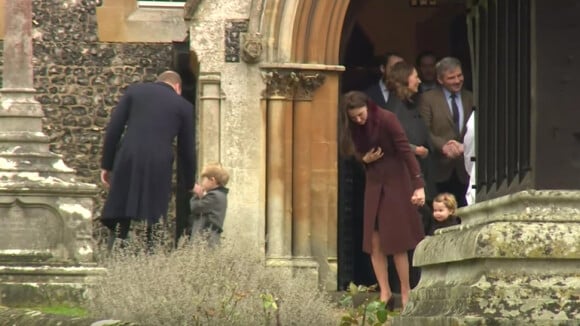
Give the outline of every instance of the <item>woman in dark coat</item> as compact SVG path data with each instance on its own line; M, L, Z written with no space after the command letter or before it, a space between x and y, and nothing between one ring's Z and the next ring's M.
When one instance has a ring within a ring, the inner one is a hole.
M395 115L388 111L382 110L361 92L354 91L344 94L342 109L341 152L345 155L354 155L365 164L366 177L363 232L363 251L369 254L380 289L380 301L388 302L392 294L389 285L386 255L393 255L400 283L403 306L408 302L410 289L409 278L409 265L407 251L414 248L424 235L415 205L421 206L425 204L424 184L418 163L410 149L409 143L404 131Z
M395 114L399 120L408 138L411 149L419 163L425 184L426 205L419 209L422 218L424 231L426 234L428 230L426 226L432 218L431 205L431 201L436 191L434 182L430 172L432 147L429 132L424 121L421 116L416 104L416 99L421 82L418 76L416 69L408 63L404 62L397 62L392 68L387 80L387 87L392 95L389 110ZM420 278L420 270L417 268L412 268L410 281L412 288L416 285ZM409 258L412 263L413 249L409 253ZM390 280L396 292L396 285Z
M391 105L388 109L396 115L406 134L412 151L419 162L425 183L425 192L427 201L431 201L435 193L434 184L429 175L430 159L430 155L432 148L429 132L423 120L417 107L416 100L420 83L416 69L411 65L405 62L399 62L393 66L387 82L387 86L390 92L394 95Z
M425 123L421 116L417 106L417 101L418 89L421 82L418 77L416 69L411 65L405 62L399 62L393 66L392 71L387 82L387 86L392 94L394 94L391 104L390 110L396 114L408 138L411 148L419 162L425 183L426 205L421 211L424 225L426 225L431 218L431 202L436 193L435 184L431 174L431 168L432 164L430 155L433 151L430 135ZM428 229L424 229L426 233Z

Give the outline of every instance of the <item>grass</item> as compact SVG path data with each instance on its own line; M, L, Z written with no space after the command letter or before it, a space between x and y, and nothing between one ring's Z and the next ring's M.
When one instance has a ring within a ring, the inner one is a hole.
M43 306L30 308L28 309L39 311L43 313L53 314L58 315L73 317L85 317L89 314L86 309L79 307L75 307L63 305L56 305L54 306Z

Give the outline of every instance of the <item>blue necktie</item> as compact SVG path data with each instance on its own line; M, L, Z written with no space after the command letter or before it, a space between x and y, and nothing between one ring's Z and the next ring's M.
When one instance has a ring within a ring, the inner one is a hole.
M455 99L456 99L457 95L454 93L450 95L451 101L451 106L453 114L453 121L455 125L456 132L459 134L460 132L460 125L459 118L460 120L459 110L458 106Z

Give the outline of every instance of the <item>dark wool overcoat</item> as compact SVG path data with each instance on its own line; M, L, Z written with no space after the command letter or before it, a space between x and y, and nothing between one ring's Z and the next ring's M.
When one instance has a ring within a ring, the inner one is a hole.
M157 223L160 217L166 215L171 192L173 157L173 142L177 137L177 155L181 162L184 187L191 189L193 185L195 155L194 150L193 108L191 104L175 92L171 85L161 82L132 85L128 88L113 111L105 136L101 168L112 172L109 193L102 212L102 219L117 218L144 219L151 223Z
M436 194L436 189L432 174L432 157L434 153L434 148L431 142L429 130L421 116L416 104L414 102L404 101L393 94L392 99L388 99L392 106L388 109L396 115L404 130L410 144L417 146L423 146L429 150L429 155L425 158L415 156L419 164L425 184L426 199L430 201Z
M389 111L380 109L373 103L369 101L367 122L362 126L350 125L356 149L361 156L371 148L380 147L384 154L380 159L366 165L366 177L363 232L363 251L371 254L371 238L376 224L380 236L381 248L386 255L404 252L414 248L424 238L424 233L417 208L410 202L414 190L424 186L419 165L411 150L405 133L395 114ZM363 136L365 141L355 141Z

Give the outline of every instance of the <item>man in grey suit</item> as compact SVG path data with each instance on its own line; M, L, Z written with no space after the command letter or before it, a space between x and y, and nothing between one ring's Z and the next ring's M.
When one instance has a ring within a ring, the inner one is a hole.
M404 61L402 57L397 54L393 53L385 53L382 57L380 68L382 75L381 79L376 83L369 87L365 92L370 99L374 102L380 107L384 109L392 110L391 108L393 105L392 98L388 89L386 85L388 76L392 68L396 63Z
M437 79L440 86L422 94L419 103L420 112L429 130L432 143L434 147L433 160L433 176L438 193L447 192L454 194L460 207L467 206L465 196L469 178L464 166L463 149L462 141L467 121L473 110L473 98L472 93L463 89L464 78L460 61L452 57L446 57L439 61L436 66Z

